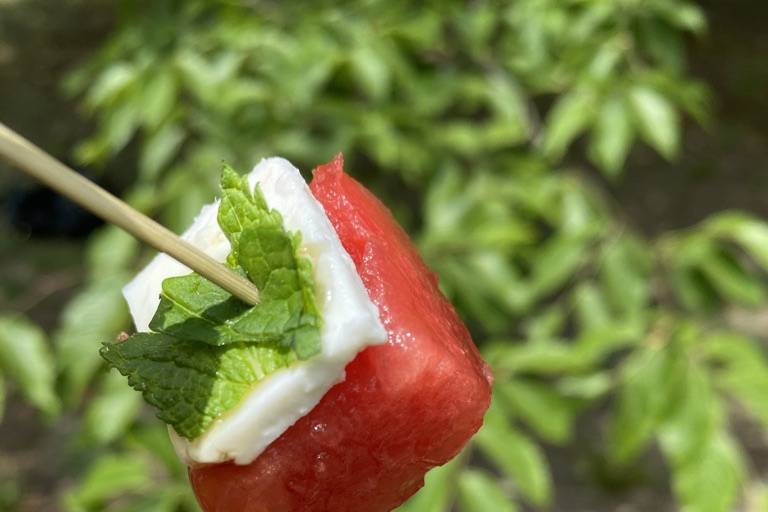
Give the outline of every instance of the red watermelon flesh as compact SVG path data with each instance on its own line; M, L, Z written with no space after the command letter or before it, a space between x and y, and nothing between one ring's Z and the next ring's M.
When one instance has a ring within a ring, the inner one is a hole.
M346 379L331 389L316 407L286 431L249 465L220 464L191 468L190 477L199 502L206 512L359 511L390 511L422 487L425 472L455 456L480 425L490 399L491 374L452 306L438 290L436 276L426 267L407 236L384 205L356 181L344 173L342 155L316 169L310 189L326 211L346 250L350 254L388 333L387 343L365 349L346 367Z

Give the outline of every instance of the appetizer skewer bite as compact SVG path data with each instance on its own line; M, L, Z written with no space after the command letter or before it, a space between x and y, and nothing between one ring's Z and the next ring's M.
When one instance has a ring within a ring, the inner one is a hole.
M316 169L309 188L293 165L280 158L264 159L245 179L226 168L222 180L222 199L204 208L182 238L256 283L260 291L260 304L249 306L162 253L123 290L139 332L123 342L105 345L102 353L156 409L168 426L178 454L190 466L190 480L205 511L384 511L393 509L422 486L425 472L455 456L479 426L490 399L491 374L454 309L439 291L437 280L386 208L370 192L343 172L342 156Z

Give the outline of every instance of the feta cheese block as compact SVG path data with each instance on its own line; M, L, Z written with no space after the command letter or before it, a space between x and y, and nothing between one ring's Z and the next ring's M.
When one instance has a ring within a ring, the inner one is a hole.
M258 383L236 408L217 420L205 433L190 441L178 435L169 427L173 443L180 457L187 463L213 463L231 460L238 464L248 464L297 420L309 412L332 386L344 379L344 367L365 347L386 342L387 335L380 321L377 307L372 303L350 257L342 245L322 207L313 196L299 171L284 158L269 158L261 161L247 177L252 188L258 182L269 207L281 212L286 230L301 233L301 251L312 261L318 303L323 319L321 333L322 353L272 373ZM191 270L165 254L160 254L122 290L138 332L146 332L159 303L162 282L166 278L188 274ZM204 207L191 226L181 237L222 263L230 252L230 243L216 221L219 201Z

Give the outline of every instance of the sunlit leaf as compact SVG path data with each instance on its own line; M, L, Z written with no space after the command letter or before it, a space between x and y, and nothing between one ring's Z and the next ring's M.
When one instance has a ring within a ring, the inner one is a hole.
M139 114L139 106L129 102L125 102L113 110L109 111L104 122L104 126L103 135L106 146L112 153L117 153L123 149L134 134L138 124Z
M112 64L101 73L96 82L91 85L85 99L85 103L92 109L103 107L114 101L116 97L126 89L137 77L137 72L134 66L128 63L119 61Z
M567 320L566 313L563 307L559 304L555 304L544 311L538 311L536 315L526 321L524 329L529 340L551 340L557 338L561 330L565 325Z
M610 320L610 315L604 298L599 288L591 283L582 283L574 290L572 299L579 327L583 331L587 331L601 328L606 326Z
M647 86L635 86L630 93L630 98L638 124L639 129L643 139L667 159L671 159L675 157L679 149L680 143L680 123L678 114L670 101L657 91Z
M107 226L94 233L88 243L86 251L86 261L91 279L100 279L123 273L127 270L138 253L139 247L138 241L130 234L114 226Z
M153 457L164 464L165 470L169 473L176 476L186 476L187 472L187 468L178 458L169 438L167 426L161 422L153 421L151 423L135 426L128 431L125 438L125 446L135 452L142 452L149 456Z
M62 314L61 324L56 332L54 340L58 359L63 376L65 401L71 404L78 401L83 390L90 379L102 364L98 349L104 341L114 339L128 324L128 311L121 294L121 288L127 281L127 276L123 274L103 279L90 284L70 301Z
M719 399L715 394L707 373L695 365L689 365L685 370L685 377L681 379L678 396L671 414L660 424L659 431L661 445L666 455L678 465L695 464L704 445L711 441L720 425L722 411Z
M1 423L5 412L5 406L7 393L6 382L1 372L0 375L0 421Z
M141 115L143 123L150 129L155 129L169 116L177 100L178 89L177 80L172 67L167 65L159 67L158 73L153 73L143 85L142 92L143 106Z
M598 113L590 140L590 153L593 160L609 177L617 177L620 173L634 137L634 132L632 122L632 113L628 107L625 98L620 95L613 95L602 104Z
M618 407L609 438L610 455L616 462L625 463L638 454L645 446L670 409L676 403L684 361L673 346L666 345L661 347L650 347L633 355L623 368Z
M155 177L173 160L185 137L185 133L183 129L174 123L167 123L157 132L148 137L146 142L142 150L139 162L139 168L144 179L151 179Z
M764 269L768 269L768 224L761 220L742 213L732 212L717 214L704 225L704 229L725 240L732 240L741 245Z
M695 512L730 512L741 492L745 471L742 455L732 439L726 433L720 433L703 445L697 459L673 469L673 481L675 493L684 510Z
M82 481L64 497L65 508L69 511L87 510L110 499L129 492L139 492L148 487L152 481L151 471L146 459L140 456L131 454L116 454L100 458L89 468Z
M554 236L537 252L537 257L533 264L530 286L532 293L538 296L550 293L573 277L574 272L587 256L586 251L587 241L582 237Z
M528 380L518 379L496 384L496 392L499 398L514 415L524 421L535 432L544 439L553 442L564 442L570 437L575 411L574 404L562 396L549 385Z
M128 386L123 377L114 369L105 375L96 395L89 405L85 415L85 427L86 435L91 439L100 444L108 443L116 439L124 433L135 419L142 406L141 395Z
M531 130L530 115L524 92L518 83L512 80L510 76L502 74L494 74L489 79L489 100L505 124L510 127L510 138L506 141L508 145L528 136Z
M386 62L373 46L367 45L360 45L352 52L350 60L354 74L363 91L370 97L374 99L379 99L388 93L390 86L390 71Z
M710 281L715 289L726 299L734 302L752 306L756 306L762 302L765 296L765 292L762 284L746 271L733 256L724 251L714 251L700 263L700 267L703 273Z
M709 337L704 344L705 349L712 362L718 365L718 370L715 374L717 378L717 383L728 391L768 427L768 355L753 341L745 337L729 333L716 333Z
M706 18L703 11L699 6L692 3L684 2L659 3L664 7L663 11L667 19L672 23L683 29L696 33L700 33L705 30L707 25Z
M0 370L7 379L11 380L22 395L33 405L39 409L48 417L54 416L59 412L60 403L55 391L54 384L56 371L54 360L52 356L44 333L41 329L24 318L19 316L1 316L0 321Z
M574 139L587 128L594 118L595 114L595 99L591 91L576 89L561 97L552 109L548 116L542 146L544 153L553 158L560 158Z
M608 393L613 387L614 383L610 375L606 372L599 372L594 374L581 376L582 375L568 376L560 379L557 384L557 389L562 396L590 401L601 397Z
M528 371L548 375L555 375L566 372L583 369L589 366L589 362L577 358L574 354L574 350L567 344L555 341L547 341L525 344L515 343L511 342L499 342L486 344L484 348L484 356L497 372L512 373Z
M522 434L512 429L508 424L497 404L493 404L486 415L484 425L475 437L476 442L486 456L508 475L523 495L534 504L540 506L549 502L551 498L551 482L546 461L543 454L536 444Z
M507 496L495 480L485 473L480 471L471 470L462 472L458 484L459 500L462 512L515 512L517 508L511 498Z
M605 244L600 262L600 277L603 290L613 310L627 318L638 318L647 306L650 298L651 290L650 273L648 267L648 258L642 245L628 237L623 237Z

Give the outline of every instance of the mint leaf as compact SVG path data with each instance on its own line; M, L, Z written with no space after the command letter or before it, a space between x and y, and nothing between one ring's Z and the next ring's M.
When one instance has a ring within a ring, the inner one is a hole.
M286 231L280 213L269 208L258 186L251 192L247 179L225 166L221 183L223 194L217 220L233 247L226 263L234 270L246 276L260 289L260 303L251 307L196 273L163 280L160 304L150 324L151 333L138 333L119 343L104 344L100 352L107 362L127 377L130 385L142 393L146 401L158 409L158 417L173 427L179 435L191 439L204 433L214 421L238 405L257 383L275 371L317 354L321 348L320 338L321 316L317 307L311 260L301 254L300 234Z
M319 318L311 294L308 300L300 289L286 294L285 298L273 298L262 292L259 304L250 308L221 288L196 274L166 279L163 283L161 302L150 324L151 330L190 341L197 341L218 346L240 342L271 343L294 348L303 360L317 353L320 347L319 332Z
M198 341L218 346L239 342L274 343L284 346L293 346L302 359L320 352L319 330L320 318L315 301L311 262L300 254L300 236L290 234L284 229L281 215L275 210L269 209L258 186L251 192L246 178L241 178L231 168L225 167L222 178L223 196L218 215L218 222L231 242L232 250L228 259L233 269L245 274L260 289L260 303L250 308L224 290L196 274L166 279L163 283L160 305L150 324L151 330L192 341Z
M158 409L158 418L171 425L182 436L191 439L200 435L218 418L236 406L258 381L277 370L288 366L298 359L293 351L284 347L241 343L218 347L187 341L157 333L138 333L122 342L104 345L100 352L103 358L127 377L130 385L142 393L147 401Z
M253 194L247 179L239 176L231 167L225 165L222 173L221 186L223 194L217 217L220 226L227 236L232 246L232 251L227 261L234 266L238 260L239 244L239 239L242 232L246 227L258 222L267 223L270 219L269 211L265 200L258 186ZM282 220L276 210L277 219L272 219L271 224L282 226Z

